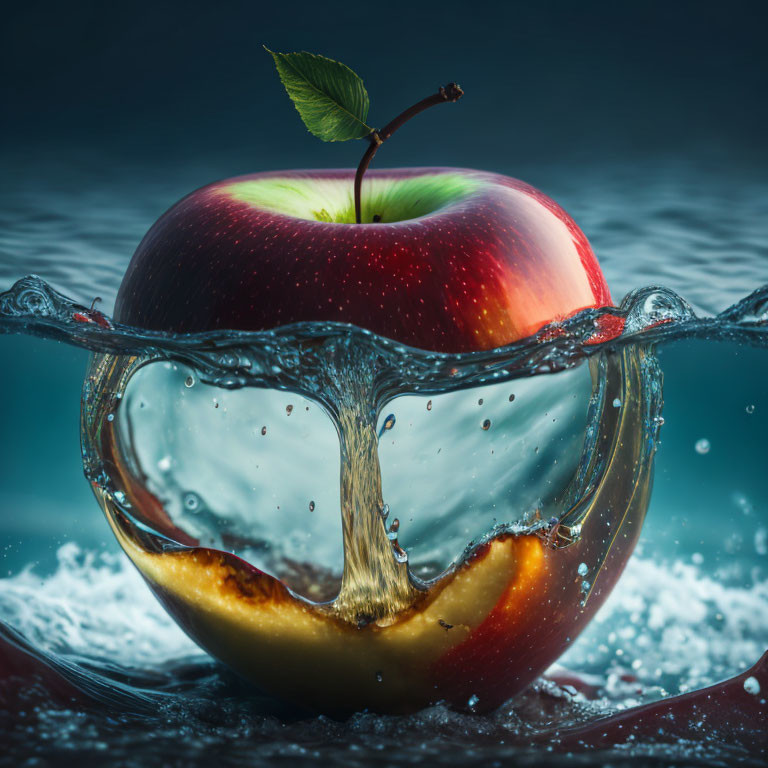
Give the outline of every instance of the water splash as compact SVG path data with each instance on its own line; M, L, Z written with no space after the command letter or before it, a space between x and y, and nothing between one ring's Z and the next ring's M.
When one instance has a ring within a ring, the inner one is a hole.
M764 286L714 317L697 317L685 300L666 288L652 286L631 291L617 308L587 309L564 321L548 325L529 338L495 350L456 354L436 353L415 349L344 323L302 323L259 332L221 331L193 334L172 334L133 328L115 323L105 316L67 298L36 276L27 276L0 295L0 333L20 332L67 342L95 352L128 355L150 355L184 364L197 370L204 381L226 389L247 386L294 387L301 382L303 391L317 393L319 383L310 376L303 382L291 380L289 372L300 368L308 372L319 368L315 363L328 353L328 346L362 344L388 360L388 368L398 371L395 380L382 377L379 394L391 396L401 390L427 394L562 370L604 350L641 342L648 344L693 337L765 345L768 334L768 286Z

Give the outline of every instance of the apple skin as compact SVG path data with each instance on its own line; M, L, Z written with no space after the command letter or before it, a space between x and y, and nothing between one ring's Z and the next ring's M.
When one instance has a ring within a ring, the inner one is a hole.
M289 171L247 175L207 185L179 201L153 225L135 252L118 294L115 317L119 322L148 329L187 333L220 329L263 330L302 321L333 321L350 323L414 347L440 352L461 352L496 348L530 335L543 326L587 308L611 305L611 296L598 263L585 236L567 213L543 193L520 181L502 175L464 169L420 168L370 171L365 184L459 178L473 190L417 218L388 222L361 225L304 219L271 210L235 194L244 184L277 181L304 186L333 184L351 193L354 173L350 170Z

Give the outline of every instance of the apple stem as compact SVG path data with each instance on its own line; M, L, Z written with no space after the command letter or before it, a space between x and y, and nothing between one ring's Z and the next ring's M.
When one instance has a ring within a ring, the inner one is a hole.
M358 166L354 183L354 196L356 223L361 223L361 189L363 177L378 149L385 140L389 139L399 127L421 112L431 107L442 103L455 102L463 96L463 91L457 83L450 83L440 88L438 92L420 101L408 108L379 131L373 130L368 137L370 142Z

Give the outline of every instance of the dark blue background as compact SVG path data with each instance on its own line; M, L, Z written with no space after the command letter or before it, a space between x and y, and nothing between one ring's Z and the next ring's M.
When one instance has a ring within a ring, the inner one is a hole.
M722 160L765 166L768 70L766 3L651 2L631 3L542 0L535 2L279 2L165 3L31 2L7 3L0 26L4 151L42 153L53 160L72 159L98 145L111 157L140 162L156 157L194 161L219 157L226 173L273 167L354 165L360 150L349 145L322 146L306 135L281 89L262 44L284 51L305 49L342 60L363 76L371 96L373 124L380 126L405 107L450 79L460 82L468 95L456 108L424 115L387 147L386 164L454 165L497 169L527 162L610 161L649 152L682 153L705 164Z

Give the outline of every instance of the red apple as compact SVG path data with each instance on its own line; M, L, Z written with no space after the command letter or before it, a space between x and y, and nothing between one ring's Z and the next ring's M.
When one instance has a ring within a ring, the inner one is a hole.
M504 346L578 310L610 304L608 288L585 235L557 204L527 184L501 175L470 170L416 169L373 172L365 178L362 224L354 224L351 171L282 172L250 175L212 184L189 195L160 218L140 244L117 296L116 319L125 324L166 331L259 330L302 321L342 321L420 348L458 353ZM266 690L322 711L343 712L361 708L406 712L440 699L485 709L499 704L539 675L575 638L607 596L634 547L647 506L651 471L643 382L643 351L635 348L607 357L604 403L592 456L600 476L580 504L581 538L561 550L551 545L576 531L556 526L547 534L498 537L429 588L401 599L397 612L360 624L345 613L295 597L281 582L232 555L183 542L188 548L176 551L157 548L127 520L111 493L93 484L119 542L177 621L205 648ZM118 435L100 405L87 402L84 411L85 450L99 455L115 486L153 528L181 542L161 505L121 459ZM136 359L100 355L92 362L90 391L122 392ZM357 455L376 454L375 432L370 424L361 428ZM369 503L369 535L387 540L377 506ZM589 598L586 602L582 562L591 564ZM622 409L610 405L617 396L625 400Z
M353 172L345 170L275 172L243 176L208 185L185 197L158 220L139 245L122 283L115 307L118 321L149 329L190 332L218 329L261 330L302 321L336 321L350 323L419 348L452 353L495 348L530 335L544 325L584 309L611 304L609 289L586 237L563 209L535 188L507 176L473 170L440 168L370 171L364 181L362 220L369 224L355 225L352 197Z

